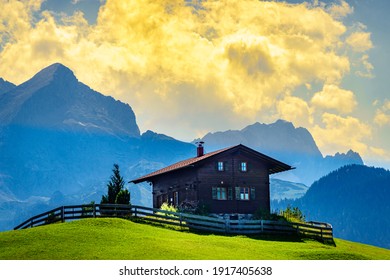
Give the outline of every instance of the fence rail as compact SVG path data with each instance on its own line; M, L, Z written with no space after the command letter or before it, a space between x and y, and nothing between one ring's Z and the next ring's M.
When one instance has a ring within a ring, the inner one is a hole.
M85 204L81 205L62 206L32 217L14 228L14 230L23 229L53 223L77 219L101 217L133 217L148 221L178 226L185 228L213 232L229 234L283 234L304 236L316 239L328 243L333 243L333 230L330 224L312 221L305 223L293 223L280 221L260 220L233 220L210 217L176 212L172 212L154 208L132 205L106 204Z

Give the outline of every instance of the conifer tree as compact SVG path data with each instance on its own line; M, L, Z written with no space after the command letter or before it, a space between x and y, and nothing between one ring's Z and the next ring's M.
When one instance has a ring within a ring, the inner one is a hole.
M123 178L120 173L119 166L118 164L114 164L113 173L110 178L110 182L107 184L108 192L107 190L107 195L103 195L101 200L101 204L116 204L114 203L123 204L129 204L130 202L130 194L128 190L124 188L125 182Z

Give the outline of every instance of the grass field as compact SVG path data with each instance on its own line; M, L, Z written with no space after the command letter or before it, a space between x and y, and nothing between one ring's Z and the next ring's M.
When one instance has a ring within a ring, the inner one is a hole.
M111 259L118 260L252 260L326 260L340 259L345 260L390 259L390 250L343 240L335 239L336 247L323 244L310 239L263 237L229 236L183 232L145 224L135 223L127 220L111 218L79 220L72 222L56 224L17 231L0 232L0 260L29 260L34 259L41 260L45 259L60 260L93 260L98 259L107 260Z

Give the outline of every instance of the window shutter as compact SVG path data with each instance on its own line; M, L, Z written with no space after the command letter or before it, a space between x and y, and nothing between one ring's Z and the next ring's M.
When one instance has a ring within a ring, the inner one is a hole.
M224 167L224 171L228 171L229 170L228 163L229 162L224 161L223 163Z
M230 187L228 189L228 200L232 200L233 198L233 189L234 188Z
M212 199L217 199L217 188L216 187L212 187Z
M250 190L250 200L255 200L256 199L255 192L255 187L251 187Z
M235 196L236 200L240 200L240 187L235 187Z

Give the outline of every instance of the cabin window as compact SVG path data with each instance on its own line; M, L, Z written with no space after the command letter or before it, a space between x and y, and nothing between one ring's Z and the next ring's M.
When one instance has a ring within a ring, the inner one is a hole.
M218 163L217 161L217 170L220 171L224 171L225 170L224 166L224 162L219 161Z
M240 171L245 172L247 172L247 162L241 162L240 169Z
M240 190L240 200L249 200L249 188L247 187L241 187Z
M255 200L255 188L253 187L236 187L235 190L235 199L238 200Z
M212 190L212 198L216 200L227 200L227 189L224 187L213 187Z

